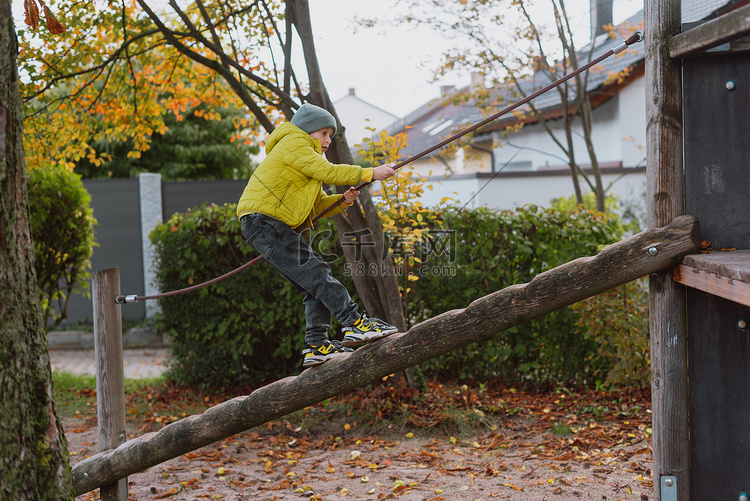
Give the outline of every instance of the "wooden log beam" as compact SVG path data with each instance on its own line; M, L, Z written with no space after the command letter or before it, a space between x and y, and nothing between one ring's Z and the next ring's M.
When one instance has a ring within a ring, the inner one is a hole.
M673 36L669 41L669 56L673 59L686 57L700 53L730 41L750 35L750 4L739 8L687 31Z
M672 266L678 262L680 257L698 248L698 225L695 217L683 216L664 228L648 230L609 246L593 257L583 257L542 273L528 283L511 286L476 300L464 309L450 311L416 325L405 333L398 333L305 371L298 376L289 377L260 388L249 395L235 398L211 408L201 414L188 417L126 443L113 450L104 451L82 461L72 469L75 492L79 495L188 452L371 382L393 373L472 343L484 340L503 330L638 278Z

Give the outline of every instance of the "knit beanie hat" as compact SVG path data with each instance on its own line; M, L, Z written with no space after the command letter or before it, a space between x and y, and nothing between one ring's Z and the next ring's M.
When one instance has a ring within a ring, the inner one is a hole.
M302 105L292 118L291 123L295 125L307 133L310 134L327 127L332 127L335 135L336 131L336 122L333 116L326 110L320 107L307 103Z

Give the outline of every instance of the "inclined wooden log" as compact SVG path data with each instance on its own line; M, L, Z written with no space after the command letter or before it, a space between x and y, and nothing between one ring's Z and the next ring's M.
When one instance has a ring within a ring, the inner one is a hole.
M75 492L79 495L168 460L373 381L469 344L486 339L503 330L630 281L676 264L682 255L694 252L698 245L698 224L695 218L683 215L667 227L648 230L607 247L595 256L580 258L540 274L528 283L511 286L476 300L464 309L450 311L416 325L405 333L398 333L307 370L296 376L283 379L256 390L249 395L238 397L166 426L159 431L141 436L112 450L104 451L81 461L72 469Z

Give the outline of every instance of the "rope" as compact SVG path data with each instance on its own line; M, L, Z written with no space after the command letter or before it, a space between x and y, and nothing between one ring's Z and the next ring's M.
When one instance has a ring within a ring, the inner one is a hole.
M611 56L622 52L632 45L643 40L643 35L642 31L637 31L626 40L614 44L610 50L576 70L566 75L528 96L501 110L466 129L459 132L447 138L433 146L396 164L392 169L396 170L417 160L474 131L505 115L576 76ZM208 281L189 287L169 292L148 296L129 295L116 297L116 303L123 304L169 297L193 291L221 281L242 271L262 260L263 256L258 256L247 263L225 274ZM340 205L344 200L342 195L336 202L314 217L313 222L317 221ZM356 185L355 190L359 191L373 183L369 181Z

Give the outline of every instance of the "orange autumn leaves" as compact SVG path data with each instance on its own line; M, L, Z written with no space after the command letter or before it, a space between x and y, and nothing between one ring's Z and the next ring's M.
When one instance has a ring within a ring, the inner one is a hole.
M107 166L114 156L131 159L135 163L151 147L154 137L166 134L172 115L178 122L193 114L207 121L221 121L223 110L246 110L245 104L216 71L185 56L165 41L164 36L154 30L154 24L132 1L122 4L80 2L49 4L57 17L54 22L49 8L42 14L46 0L24 0L28 29L19 33L19 62L20 88L24 101L24 146L27 168L32 169L61 164L72 171L80 162L99 170L102 176L112 175ZM257 135L258 123L249 116L235 122L234 146L252 145ZM192 52L209 59L211 52L197 44ZM260 67L260 79L268 79L271 73ZM44 23L44 15L51 30L33 29ZM50 34L62 28L65 32Z
M65 25L64 27L46 5L43 0L24 0L25 23L34 30L38 29L40 19L38 2L40 4L44 11L47 29L53 34L60 34L66 31Z

